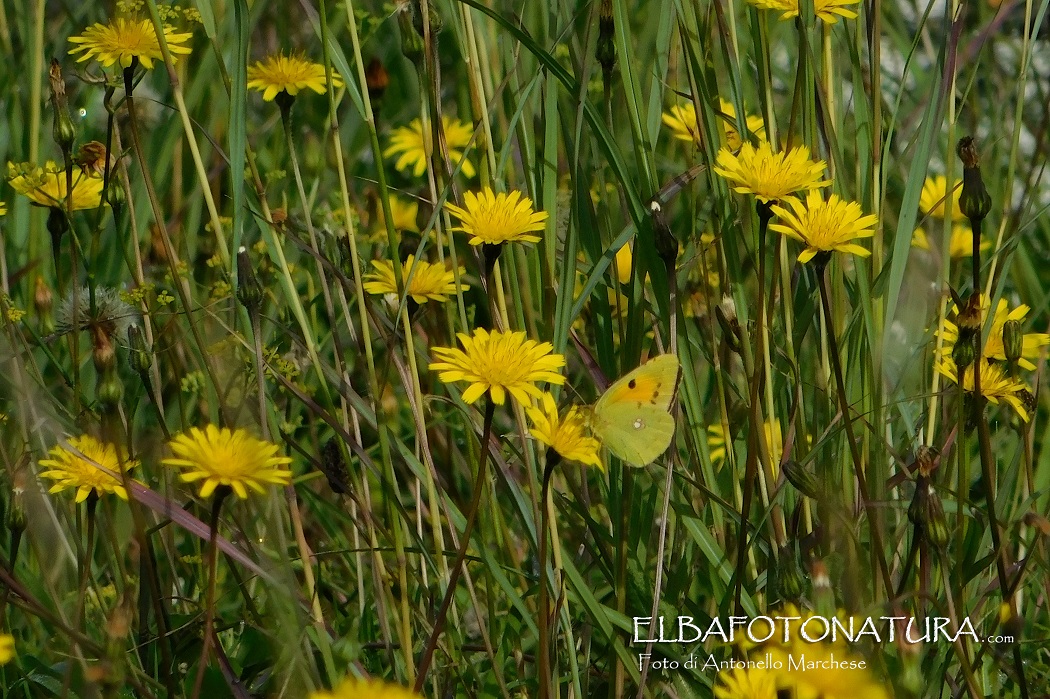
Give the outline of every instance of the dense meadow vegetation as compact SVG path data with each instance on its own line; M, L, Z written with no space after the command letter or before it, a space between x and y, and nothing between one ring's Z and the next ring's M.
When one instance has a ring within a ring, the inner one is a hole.
M311 699L715 697L719 699L856 699L1050 696L1050 400L1042 387L1050 330L1050 25L1047 0L521 0L216 0L177 5L148 0L91 3L2 0L0 21L0 691L7 697L307 697Z

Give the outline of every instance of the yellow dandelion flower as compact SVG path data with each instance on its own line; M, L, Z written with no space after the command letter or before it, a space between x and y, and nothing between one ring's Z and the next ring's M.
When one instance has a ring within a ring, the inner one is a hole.
M557 371L566 365L564 355L554 353L551 343L527 340L524 332L504 332L475 329L472 337L460 332L457 336L464 349L436 347L432 350L440 361L431 363L428 368L439 373L440 380L445 383L467 381L471 385L463 392L462 399L470 405L488 391L494 404L503 405L508 391L521 405L530 405L529 396L540 398L543 392L533 384L543 381L561 386L566 379Z
M461 225L452 229L470 235L470 245L499 244L506 242L539 242L540 236L535 233L543 230L548 216L546 212L534 212L531 200L517 191L495 194L491 188L487 187L479 193L466 192L464 196L465 208L449 203L445 205L449 213L460 220Z
M826 166L824 161L811 161L808 147L799 146L786 152L774 153L768 141L762 141L757 148L748 143L742 143L739 155L727 148L721 149L717 155L717 166L714 171L728 180L734 191L746 194L754 194L759 201L766 202L779 199L799 191L819 188L829 185L830 181L821 179Z
M804 264L819 253L838 251L852 253L865 258L871 252L851 241L873 236L877 219L875 215L863 215L859 204L842 200L833 193L826 202L819 192L810 189L805 204L793 196L784 200L792 210L779 206L773 206L772 210L783 222L770 225L770 229L784 234L802 242L807 246L797 259Z
M700 135L697 128L697 117L694 104L690 102L686 102L680 105L672 106L669 112L662 115L662 122L671 129L676 139L700 145ZM736 127L737 117L734 106L720 97L719 102L721 114L719 121L724 134L724 142L730 151L736 151L742 146L742 140ZM747 115L747 128L750 134L763 140L765 136L764 123L760 116L752 115Z
M308 699L422 699L418 694L402 686L374 679L363 679L353 678L344 680L340 685L331 691L315 691L308 694Z
M432 149L432 136L429 130L425 133L420 119L415 119L406 127L400 127L392 131L389 146L383 153L384 157L400 155L394 166L398 171L406 172L411 168L412 176L419 177L425 172ZM445 140L453 167L459 167L467 178L472 178L476 171L469 158L464 157L463 150L470 142L474 132L470 125L446 116L442 118Z
M78 36L71 36L68 41L79 45L69 51L70 55L81 53L76 62L82 62L94 58L105 68L118 63L122 69L130 67L134 58L138 58L143 67L148 70L153 68L154 60L162 61L163 57L153 23L148 19L139 20L126 18L118 18L107 24L97 23ZM188 55L192 50L183 44L192 38L192 33L178 33L172 26L164 25L163 30L166 43L173 62L177 61L179 55Z
M309 89L319 94L326 93L327 83L324 65L308 61L304 56L277 54L268 57L247 68L247 88L263 92L263 101L272 101L279 93L284 92L294 97L300 90ZM332 81L334 87L341 87L343 83L339 75L333 70Z
M0 665L6 664L13 660L16 654L15 644L15 640L12 635L4 633L5 634L0 634Z
M949 249L949 254L952 259L958 259L972 256L972 230L967 222L953 225ZM917 248L930 251L931 246L927 232L924 228L918 227L914 232L911 246ZM990 241L982 240L980 246L981 252L989 249L993 246Z
M981 393L990 403L997 404L1002 400L1015 410L1024 422L1028 422L1029 416L1023 400L1018 394L1022 394L1029 389L1024 383L1007 375L1001 364L978 361L964 369L961 385L966 392L974 393L974 366L980 366ZM956 384L960 384L957 367L954 361L949 357L937 363L936 370Z
M541 398L541 405L528 407L526 411L532 423L530 434L533 438L553 449L563 458L603 469L603 465L598 455L601 447L599 441L586 433L586 419L577 406L571 406L563 416L559 416L557 405L552 395L545 392Z
M265 493L264 484L285 485L291 482L291 471L280 467L291 463L291 458L278 455L279 447L275 444L257 439L244 429L231 430L227 428L220 429L210 424L203 430L195 427L173 438L168 444L175 457L162 460L164 464L184 468L181 480L188 483L204 480L199 494L203 498L209 497L219 485L229 486L240 499L248 498L246 486L258 493Z
M719 672L714 692L715 699L777 699L777 673L760 667L751 668L735 668Z
M945 215L945 205L948 195L947 179L944 175L927 176L920 195L920 209L923 214L943 219ZM961 210L960 203L962 188L961 180L955 179L952 186L952 221L965 221L965 217Z
M414 255L410 255L402 265L402 274L408 296L420 304L430 301L445 302L457 293L454 271L440 264L432 264L424 260L416 261ZM397 289L392 262L389 260L371 261L375 271L365 276L366 281L363 286L366 292L376 295L392 295L397 293ZM460 275L465 274L465 270L460 267Z
M48 491L54 494L73 487L77 490L75 501L79 503L87 499L93 492L99 497L107 493L114 493L122 499L127 500L128 494L120 477L121 473L138 466L138 461L128 459L122 450L119 455L115 445L101 442L90 435L68 438L69 447L57 445L50 450L48 459L40 460L40 465L50 470L40 472L40 476L56 482Z
M418 220L419 202L413 199L407 201L395 196L391 196L389 200L394 229L400 231L419 232ZM385 214L380 202L378 210L378 230L385 234Z
M794 649L777 646L768 648L772 663L780 663L784 669L777 672L777 687L797 699L889 699L890 695L882 684L878 682L868 667L856 667L858 659L840 646L824 643L801 643ZM800 657L805 657L805 666L794 670L790 669L792 660L797 662Z
M817 18L830 24L836 23L840 17L854 19L859 15L847 6L858 4L861 0L814 0L814 13ZM757 8L782 12L780 19L787 20L799 16L800 11L799 0L746 0Z
M1008 321L1022 322L1031 310L1029 306L1022 304L1011 310L1006 299L1000 298L993 316L991 326L986 334L982 355L985 359L1003 361L1007 360L1004 341L1004 328ZM1031 360L1038 358L1043 347L1050 345L1050 335L1043 333L1024 333L1022 337L1021 354L1017 361L1019 366L1030 371L1037 367ZM959 332L956 324L946 319L939 333L942 339L942 356L951 358L955 344L958 340ZM980 322L983 328L991 303L990 296L983 294L981 300L981 318ZM958 309L953 306L949 315L958 316Z
M45 207L66 208L67 180L65 169L53 161L48 161L43 168L27 163L17 163L8 162L8 182L15 191L29 198L34 204ZM104 182L102 177L93 176L78 167L74 167L72 173L72 210L93 209L99 207Z

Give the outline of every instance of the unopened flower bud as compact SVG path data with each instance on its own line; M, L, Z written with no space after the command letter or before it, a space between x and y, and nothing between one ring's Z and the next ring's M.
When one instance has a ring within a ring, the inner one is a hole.
M804 495L810 498L817 499L820 495L820 487L815 475L810 471L793 460L789 460L783 464L784 475L792 485Z
M345 494L349 492L349 480L347 468L342 452L335 438L331 438L323 445L320 462L320 466L332 491L337 494Z
M415 28L412 15L413 11L410 5L405 4L398 13L398 22L401 39L401 49L404 56L414 63L421 61L424 53L424 42L422 33Z
M152 364L152 352L140 327L136 324L131 324L128 329L128 340L130 348L129 356L128 360L131 367L137 374L142 375L148 372Z
M105 408L112 408L119 404L123 396L123 384L118 376L116 371L110 371L100 375L99 380L96 386L96 397L100 404Z
M723 296L722 302L715 307L715 315L723 331L723 336L730 349L734 352L739 353L741 349L741 337L739 324L734 300L730 295Z
M964 136L958 143L957 152L964 165L962 190L960 197L960 209L971 222L984 220L991 208L991 198L983 182L980 170L978 153L973 138Z
M51 290L42 277L38 275L35 280L34 305L41 327L45 334L53 332L54 327L53 312L53 295Z
M443 21L436 7L436 0L431 0L427 5L427 16L431 36L433 37L440 33L443 27ZM426 37L425 27L423 23L423 16L421 4L418 0L413 5L413 24L420 37Z
M237 294L238 299L250 313L257 313L263 300L263 291L253 268L246 248L242 245L237 252L238 283Z
M101 375L109 372L115 367L116 361L116 352L111 338L104 329L98 326L94 326L91 333L92 339L92 358L97 372Z
M76 129L69 115L65 87L60 65L57 60L52 59L49 70L48 78L52 104L54 109L53 122L53 138L65 155L71 154L73 144L76 138Z
M654 201L650 205L650 209L653 220L654 242L657 254L667 267L669 272L673 274L678 254L678 242L671 231L661 206L658 202Z
M1002 336L1005 358L1011 362L1015 362L1021 358L1023 350L1023 334L1019 320L1007 320L1004 324L1002 330Z
M122 185L111 178L108 184L107 191L107 201L116 213L126 202L126 193Z

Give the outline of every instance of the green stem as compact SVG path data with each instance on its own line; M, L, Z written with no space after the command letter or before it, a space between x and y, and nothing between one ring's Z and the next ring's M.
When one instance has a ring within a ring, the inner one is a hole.
M830 303L830 295L826 274L827 260L817 260L816 269L820 285L820 294L826 325L830 359L836 383L836 390L846 432L847 441L850 452L862 504L868 516L873 548L872 554L878 564L887 596L892 596L894 592L891 575L886 562L882 532L874 505L870 498L865 474L853 426L852 416L842 370L837 341L833 325Z
M452 602L459 579L465 567L465 560L476 521L482 495L486 488L487 478L486 470L489 451L489 442L494 414L495 404L489 396L485 410L477 475L472 501L456 559L452 567L447 588L435 620L433 629L419 663L414 689L417 693L421 691L438 641L443 631L445 620Z
M547 573L547 542L550 525L549 485L554 469L561 460L560 454L549 448L546 458L546 465L542 480L541 495L541 525L539 531L539 545L538 556L540 573L539 580L538 625L539 630L538 671L539 693L540 699L548 699L551 695L551 679L549 613L549 597Z
M211 644L214 633L214 622L216 598L216 575L218 551L217 542L217 528L222 504L232 490L227 486L219 486L213 495L208 546L208 557L206 605L204 634L199 662L192 695L193 699L199 699L204 675L211 649Z

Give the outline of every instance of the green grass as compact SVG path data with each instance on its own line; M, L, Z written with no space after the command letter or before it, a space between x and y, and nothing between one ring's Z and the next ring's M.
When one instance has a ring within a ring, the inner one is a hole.
M913 645L866 639L835 651L867 662L869 671L828 679L822 690L784 689L789 697L852 697L868 682L874 697L1038 697L1050 690L1048 587L1050 436L1042 349L1033 372L1011 367L1032 391L1027 424L1005 402L972 412L955 384L934 372L939 327L952 307L951 290L1030 306L1023 329L1036 334L1050 327L1048 273L1046 40L1024 29L1045 26L1049 2L966 3L954 24L941 4L875 3L831 25L815 18L809 0L795 21L741 2L429 0L429 16L414 3L200 3L188 57L138 73L130 104L119 72L70 57L67 38L111 17L101 6L11 0L0 5L0 156L5 161L64 162L53 134L46 65L53 55L63 71L77 145L113 138L111 187L125 190L126 205L74 213L54 253L46 209L0 185L0 455L5 535L0 535L0 631L14 635L17 657L0 668L3 697L304 697L352 675L374 675L435 697L665 697L752 696L726 690L731 674L697 666L639 671L639 653L672 660L742 657L739 644L633 642L634 618L691 616L705 630L714 617L776 615L788 602L821 615L969 618L980 638ZM560 406L593 404L608 384L656 354L675 352L682 363L673 448L646 468L631 468L607 453L603 471L564 461L552 472L549 522L540 497L547 454L515 400L494 409L484 478L477 482L486 399L464 404L465 383L443 385L429 368L434 348L494 322L552 345L567 358ZM879 216L868 258L836 253L827 268L829 315L823 312L819 266L797 262L800 244L772 231L763 236L755 203L714 172L726 122L718 98L764 120L766 135L785 149L803 144L827 164L828 190ZM208 424L247 429L293 459L294 487L221 504L214 543L212 503L163 463L170 435ZM92 510L38 476L49 449L83 433L119 443L140 463L130 503L108 494ZM484 188L521 191L549 216L537 245L507 244L492 275L442 205ZM979 274L947 252L951 225L919 209L927 176L963 177L956 142L973 135L990 201ZM445 303L409 304L362 292L373 259L404 264L398 250L461 266L466 289ZM113 288L134 308L151 364L118 334L115 366L98 370L98 334L54 331L61 301L75 288L93 289L81 317ZM344 87L299 93L287 114L246 87L246 68L276 51L300 52L341 76ZM384 154L393 131L420 117L428 129L446 115L473 126L471 178L437 147L419 178ZM686 102L695 105L700 145L675 139L660 115ZM419 202L418 233L395 228L391 198ZM924 446L938 450L936 471L904 475ZM618 282L614 259L625 242L635 250L628 282ZM248 269L259 279L259 306L241 304ZM364 84L374 58L390 82L380 93ZM915 226L926 229L933 250L912 247ZM150 0L136 10L144 19L168 13ZM712 428L728 436L719 459ZM204 648L208 616L217 633Z

